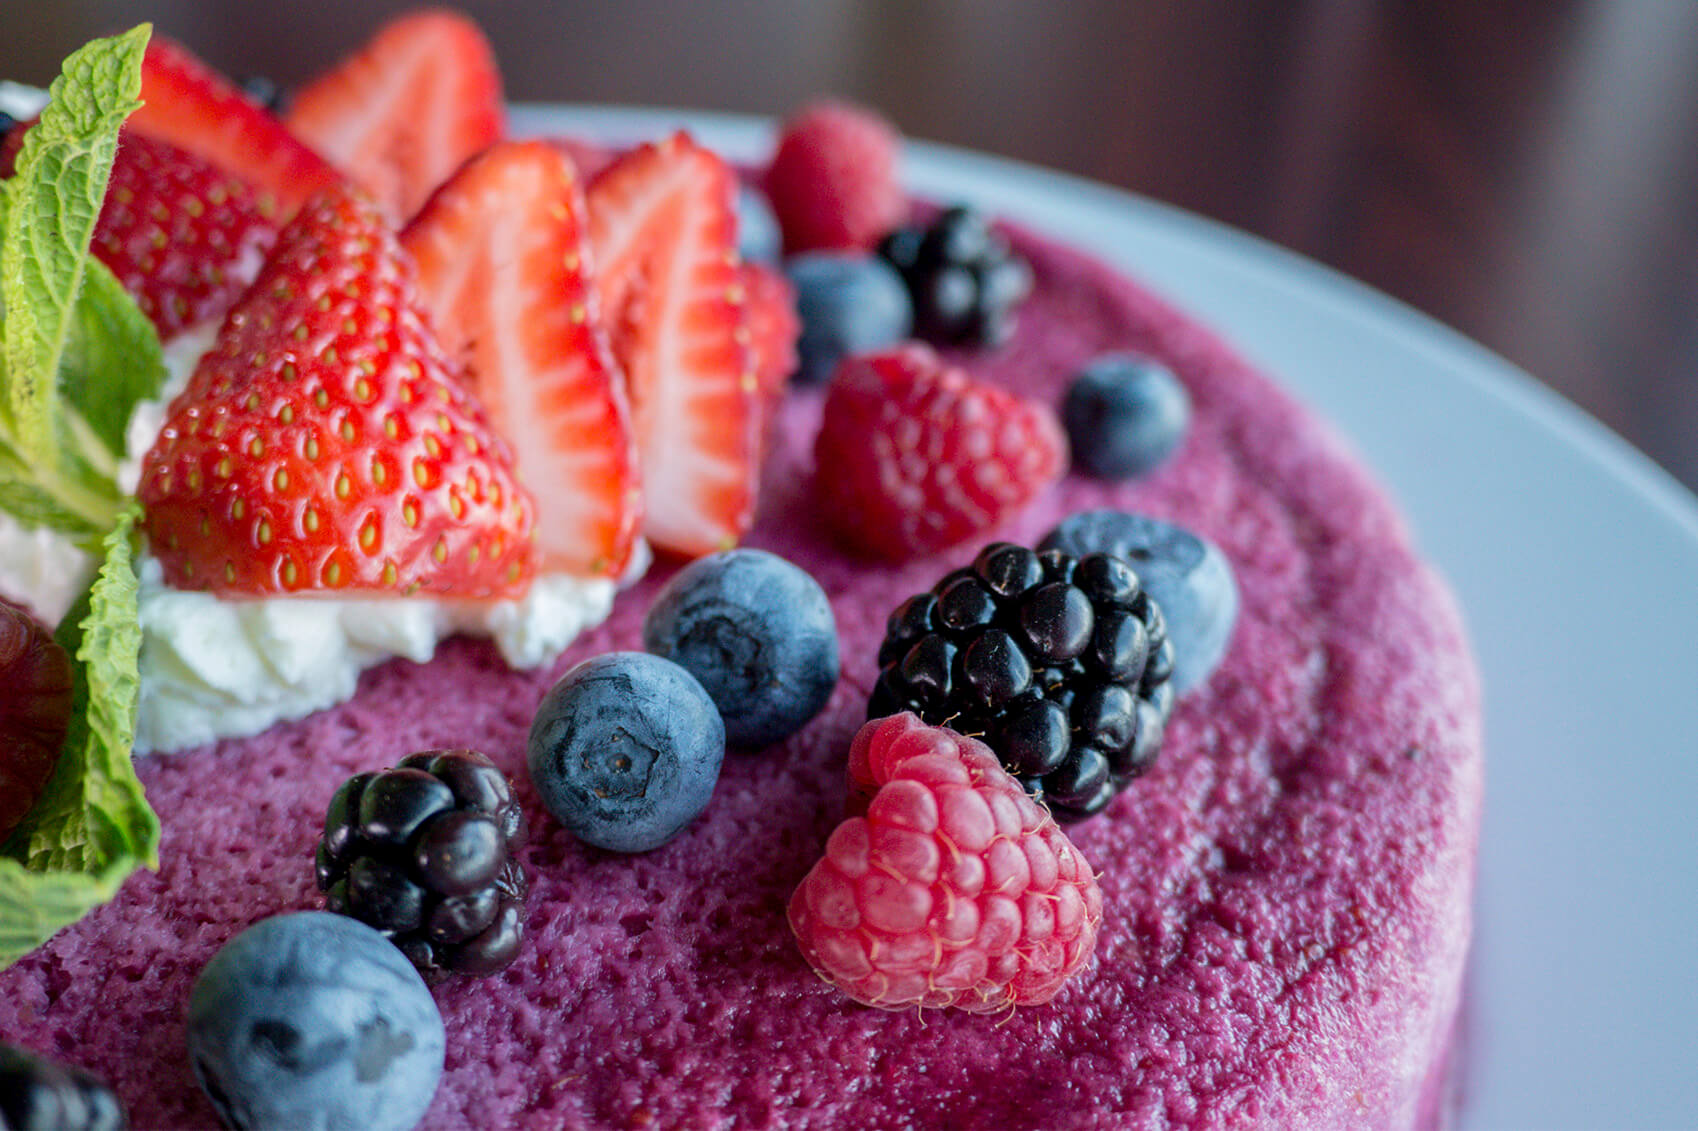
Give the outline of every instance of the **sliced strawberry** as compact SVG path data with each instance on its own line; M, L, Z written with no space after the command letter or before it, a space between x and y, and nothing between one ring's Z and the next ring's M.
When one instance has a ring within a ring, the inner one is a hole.
M499 142L467 164L432 198L401 236L419 266L421 294L428 314L451 358L460 361L495 426L512 444L521 478L537 491L537 544L540 567L585 575L619 577L628 565L642 519L636 449L624 390L592 290L583 226L584 198L571 162L547 142Z
M258 193L261 212L283 222L313 193L341 183L341 175L238 87L211 69L180 45L156 36L149 44L143 64L141 97L143 104L127 121L127 127L193 152L250 183Z
M202 321L223 315L257 274L278 233L277 225L267 218L253 189L239 177L169 143L126 129L122 134L92 245L93 253L115 274L155 325L163 341Z
M138 493L145 509L145 531L170 585L238 596L309 592L434 593L476 598L518 595L533 573L533 501L517 480L506 445L486 423L480 405L449 373L447 359L416 308L414 271L374 204L342 188L312 199L282 234L260 277L228 315L217 342L171 407L160 437L145 458Z
M743 321L735 248L734 173L722 160L681 133L624 154L599 174L589 187L590 236L601 308L611 329L614 352L626 376L642 464L646 501L645 533L658 547L697 556L732 546L745 533L753 519L757 475L759 396Z
M755 370L763 398L770 404L782 398L790 376L798 365L797 343L801 328L793 286L782 272L766 263L743 262L738 269L745 295L746 321Z
M366 45L296 93L286 116L288 127L375 196L398 222L408 219L463 162L502 136L506 124L500 75L492 49L478 26L462 15L447 10L425 10L404 15L385 25Z
M1046 404L976 382L964 371L947 364L928 346L912 343L885 351L851 356L838 366L829 388L815 447L815 491L822 514L846 548L867 556L895 560L931 553L987 533L1054 484L1067 469L1066 437L1054 411Z
M580 181L587 183L618 156L619 151L592 140L569 136L560 136L547 139L549 143L570 158L577 169Z

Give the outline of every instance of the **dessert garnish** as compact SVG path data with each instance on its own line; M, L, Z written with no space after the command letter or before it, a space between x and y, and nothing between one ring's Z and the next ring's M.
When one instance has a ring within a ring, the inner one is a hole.
M642 520L643 498L630 411L595 293L585 231L586 206L574 167L559 150L543 142L498 142L461 167L402 232L402 244L417 263L423 307L452 363L483 405L494 428L511 445L521 480L536 485L538 569L620 579L630 566Z
M990 531L1060 479L1067 466L1066 440L1051 407L977 381L923 345L912 343L889 350L851 357L840 365L829 387L815 449L814 490L822 513L846 549L867 557L899 560L935 552Z
M541 701L528 736L527 759L530 776L545 808L577 839L610 851L629 853L650 851L672 839L707 808L725 753L725 727L713 702L694 676L674 662L645 652L610 652L586 660L567 671Z
M22 1049L0 1044L0 1127L20 1131L122 1131L128 1122L118 1097L106 1083L85 1070L36 1055Z
M394 224L413 216L431 192L466 161L505 134L506 112L497 60L482 30L466 16L446 9L421 9L392 19L366 44L293 93L283 120L288 130L374 196Z
M910 710L926 721L982 737L1010 772L1064 822L1101 812L1128 781L1147 772L1157 757L1175 695L1169 683L1175 655L1160 610L1124 560L1100 552L1075 559L1058 551L1038 552L1010 543L991 543L968 566L947 573L929 592L913 596L892 611L879 653L880 674L869 701L869 718Z
M468 749L424 751L407 756L394 769L357 774L346 781L331 798L315 860L316 882L329 910L361 920L397 945L429 981L452 974L490 975L510 965L522 943L528 879L516 855L527 838L523 813L503 772L483 754Z
M1102 912L1102 896L1091 867L1049 814L999 766L996 755L982 743L904 713L866 723L853 739L848 773L852 815L832 832L824 853L789 900L788 919L810 967L858 1002L887 1009L949 1007L983 1014L1048 1001L1091 959Z
M1075 465L1103 479L1120 480L1148 473L1166 461L1182 443L1191 417L1189 393L1168 367L1150 358L1124 353L1109 353L1092 359L1075 377L1065 393L1061 411Z
M1236 622L1241 600L1234 572L1224 553L1212 542L1183 527L1147 516L1108 509L1081 511L1066 518L1039 543L1039 551L1056 550L1079 558L1092 553L1109 553L1133 566L1146 592L1159 604L1174 651L1171 687L1180 696L1202 685L1224 657Z
M802 326L797 348L800 361L794 377L799 384L816 385L826 383L844 356L888 348L908 338L912 322L912 305L904 282L884 259L862 252L820 251L790 256L783 267L796 292L796 307Z
M6 690L0 697L0 843L4 842L36 802L56 766L69 729L73 707L74 672L71 657L29 612L0 599L0 686Z
M188 1053L195 1077L225 1124L233 1128L359 1128L374 1131L408 1131L422 1119L432 1100L444 1066L446 1035L443 1019L422 977L379 932L349 917L318 911L300 911L263 919L226 943L203 968L190 994L187 1013Z
M217 341L173 404L156 445L146 455L139 489L150 546L170 586L247 597L312 591L505 597L521 593L534 572L532 499L516 478L505 442L488 427L479 405L450 374L447 361L415 306L413 271L373 203L340 186L312 199L285 230L254 285L228 316Z
M722 716L727 744L733 748L758 749L786 739L820 712L837 682L840 666L836 623L828 597L814 577L781 557L764 550L741 548L698 559L683 568L658 592L642 623L643 648L681 665L701 683Z
M1031 270L980 210L961 204L946 209L928 224L901 228L888 234L878 245L878 254L890 262L905 281L912 299L914 335L939 346L997 346L1013 333L1015 309L1029 292L1032 284Z
M784 252L790 255L816 250L869 251L907 216L908 202L897 177L901 138L893 126L868 108L836 100L823 100L803 108L783 123L775 149L760 181L781 227Z

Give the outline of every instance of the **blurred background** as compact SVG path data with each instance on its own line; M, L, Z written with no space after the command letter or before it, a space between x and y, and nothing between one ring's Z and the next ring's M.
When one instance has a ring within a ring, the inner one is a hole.
M1025 0L755 0L688 4L659 0L461 1L494 41L511 99L694 107L780 117L821 92L847 96L879 108L907 134L1031 161L1135 191L1262 236L1385 291L1486 345L1569 397L1692 487L1698 487L1698 6L1683 0L1294 0L1287 3L1198 5L1181 0L1042 3ZM334 5L272 5L156 0L0 0L0 78L45 84L64 55L88 38L148 19L233 76L263 75L285 86L302 81L360 42L407 0L346 0Z

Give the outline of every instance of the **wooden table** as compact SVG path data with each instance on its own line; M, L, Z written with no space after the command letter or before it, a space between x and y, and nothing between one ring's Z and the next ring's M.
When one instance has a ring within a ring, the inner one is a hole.
M826 91L880 107L909 134L1037 162L1149 195L1271 239L1403 299L1521 365L1622 434L1691 486L1698 483L1698 4L1679 0L1404 0L1310 0L1282 5L992 0L950 3L778 0L691 4L647 0L478 1L462 4L491 34L513 99L671 105L779 115ZM284 84L301 81L405 4L354 0L324 6L159 2L0 0L0 76L44 83L65 53L90 36L147 19L234 74L264 74Z

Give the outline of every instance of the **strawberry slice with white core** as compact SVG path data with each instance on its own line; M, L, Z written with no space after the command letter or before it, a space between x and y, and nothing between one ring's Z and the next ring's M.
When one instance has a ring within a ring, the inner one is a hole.
M255 188L262 213L281 224L313 193L341 184L344 177L247 94L176 43L155 36L148 45L142 69L141 106L127 121L126 127L195 153L213 164L240 177Z
M447 359L416 307L414 269L373 202L342 188L311 199L283 232L260 275L227 317L216 341L170 409L158 440L144 459L139 492L149 544L170 586L238 597L289 594L447 595L473 599L517 597L533 575L533 501L517 480L506 445L488 425L477 402L449 373Z
M504 135L505 112L499 68L488 41L475 23L455 12L433 9L406 14L386 24L367 44L297 92L285 116L289 128L376 197L396 222L406 221L463 162Z
M759 401L736 253L735 175L723 160L681 133L623 154L595 177L589 186L590 236L601 308L611 329L614 353L625 374L641 458L646 500L645 534L658 546L691 557L725 549L737 543L753 520L758 470Z
M442 343L514 451L520 476L537 494L539 568L585 576L621 577L629 563L642 520L638 460L624 390L600 315L583 231L584 197L571 160L546 142L502 142L472 160L435 194L401 236L419 266L421 298Z

